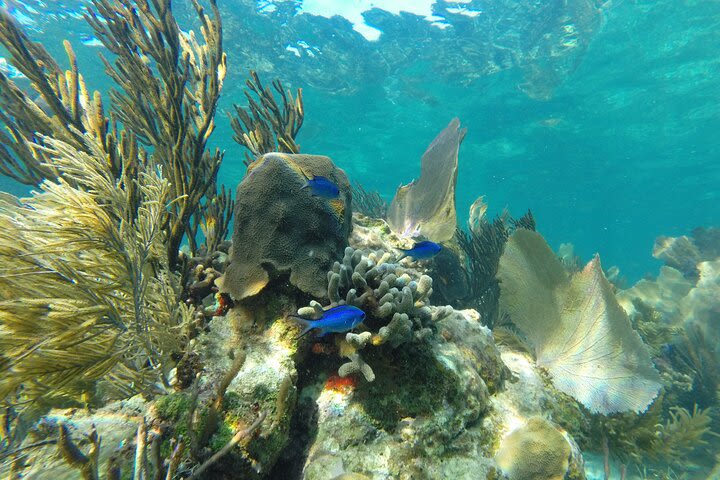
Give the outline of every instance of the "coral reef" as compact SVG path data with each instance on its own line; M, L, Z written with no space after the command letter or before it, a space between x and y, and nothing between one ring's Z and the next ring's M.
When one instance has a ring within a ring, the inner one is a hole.
M222 239L233 205L224 189L217 192L215 179L223 153L207 151L207 142L214 129L214 115L226 69L221 40L221 24L216 6L212 2L213 17L206 15L199 4L195 4L197 18L200 22L202 38L181 33L172 13L169 0L154 2L138 0L136 9L131 2L118 7L106 0L93 1L86 18L103 45L114 54L114 64L105 59L106 69L119 88L111 91L113 118L106 114L100 92L88 92L70 43L64 42L71 68L66 73L40 44L30 41L5 10L0 11L0 42L11 53L11 61L31 82L37 101L0 73L0 122L9 132L0 134L0 173L27 184L38 185L46 178L55 178L59 175L52 158L43 147L47 137L60 141L88 154L88 138L107 159L107 171L118 181L137 172L129 158L142 166L149 156L169 181L169 218L162 226L166 236L166 253L172 267L177 266L179 246L185 238L193 250L196 245L197 224L215 223L216 227L206 229L216 244ZM82 176L75 176L72 186L86 189ZM137 142L150 146L146 151Z
M668 265L661 267L659 275L654 280L643 279L630 288L618 293L618 300L634 321L647 316L647 311L651 310L656 318L654 323L644 322L657 331L672 331L673 335L660 345L659 355L665 376L672 380L668 382L668 393L686 409L692 410L696 404L706 409L717 402L717 388L720 383L720 376L717 372L720 364L720 353L715 346L720 338L716 326L717 312L720 307L720 256L715 256L720 248L720 241L716 228L698 229L694 230L692 237L681 237L677 240L660 237L656 242L656 254L677 267L682 267L684 272ZM659 244L665 245L661 255L657 252Z
M248 105L245 109L235 104L236 117L230 116L231 126L235 133L233 139L238 143L246 148L250 153L245 153L245 164L249 165L259 156L272 152L276 152L296 154L300 152L299 145L296 144L295 139L303 123L304 117L302 90L298 89L295 98L290 91L286 92L280 80L273 81L272 86L276 93L280 95L282 106L278 105L270 89L263 86L256 72L251 70L250 77L246 82L247 89L245 93ZM258 99L253 99L253 93Z
M658 399L642 416L632 413L617 414L609 417L597 417L592 419L593 426L590 432L594 438L602 438L605 443L605 456L611 453L624 464L634 462L640 465L653 466L654 471L658 465L669 465L685 469L693 465L692 453L707 443L711 435L711 418L708 412L694 407L692 412L680 407L671 407L667 415L663 414L664 398Z
M91 402L95 395L95 382L102 379L107 387L120 388L121 398L151 389L154 383L165 384L173 353L182 350L184 332L192 312L179 300L180 282L167 257L165 232L158 227L170 219L165 207L171 200L169 182L161 177L157 166L148 158L146 165L134 165L134 159L122 159L123 181L117 183L107 166L106 156L91 136L85 133L85 152L68 144L47 138L43 139L45 151L60 175L55 181L46 180L32 197L20 201L6 197L0 200L0 257L6 273L0 277L0 345L2 350L4 375L0 379L0 400L8 403L35 401L50 402L54 395L78 399L82 393Z
M569 467L569 460L572 448L561 432L547 420L538 417L534 417L529 419L525 425L514 430L501 441L500 448L495 457L498 464L502 471L508 474L510 480L560 480L564 479Z
M653 256L661 260L668 266L682 272L685 277L691 279L697 279L698 274L697 265L702 262L713 260L720 257L720 228L699 228L693 230L691 236L669 237L661 236L656 239L653 248Z
M421 176L418 180L398 188L388 210L388 223L394 231L404 236L421 235L438 243L447 241L453 237L456 227L455 198L455 187L457 179L458 157L459 147L466 133L466 129L461 129L459 120L455 118L449 124L433 141L423 155L421 161Z
M289 275L289 282L300 290L319 298L327 296L326 272L345 248L351 228L351 195L349 183L343 171L337 168L328 157L273 153L264 155L251 164L244 179L237 187L232 251L228 268L222 282L222 291L227 292L237 301L257 294L277 277ZM307 177L322 176L336 183L340 190L340 197L330 201L312 196L302 188Z
M472 311L455 311L448 308L428 307L440 334L429 337L422 342L405 343L398 349L371 349L377 377L373 383L349 383L339 389L331 380L310 383L300 393L299 406L302 418L313 419L313 437L301 477L308 480L329 480L344 472L352 472L372 478L421 479L446 478L470 479L482 478L494 471L494 463L490 457L489 446L493 433L483 427L481 419L488 410L491 392L498 392L509 373L500 358L489 331L479 323L477 313Z
M557 388L577 399L591 411L604 414L626 411L644 411L656 396L661 386L659 374L653 365L647 347L631 326L628 318L616 300L611 286L604 276L597 256L579 273L570 279L557 258L539 234L519 228L509 239L499 263L498 273L501 289L501 307L528 338L535 349L537 363L548 370Z
M393 348L416 339L421 339L431 334L430 325L433 317L427 307L429 297L432 293L432 279L428 276L394 262L395 258L393 254L381 250L368 252L347 247L342 262L336 261L327 275L327 294L333 306L347 304L363 309L368 316L364 323L369 328L378 330L369 343L375 346L387 344ZM370 366L365 363L358 353L368 342L352 341L354 337L349 337L348 347L340 352L352 361L342 366L340 372L342 376L361 371L369 382L376 378ZM315 302L309 307L301 308L297 314L318 318L322 312L320 305Z
M680 240L659 239L656 255L668 263L659 282L647 281L619 295L633 317L629 323L596 259L571 276L537 234L531 212L514 221L506 213L488 222L483 198L472 205L468 234L457 231L454 201L459 146L466 132L454 118L423 154L420 180L400 188L389 209L379 196L354 186L327 156L300 155L296 138L304 119L303 100L276 81L267 89L251 71L246 90L247 108L237 106L231 121L236 141L246 148L247 173L237 190L236 203L216 179L223 153L207 147L226 70L218 8L211 0L209 16L195 0L189 8L200 34L180 28L169 0L93 0L87 10L88 25L111 55L102 61L114 85L107 114L100 93L89 94L69 43L67 72L38 44L32 42L5 11L0 12L0 41L30 85L24 90L0 72L0 174L36 187L27 199L0 194L0 452L0 476L11 478L201 478L408 479L585 479L579 444L629 462L692 463L695 449L711 439L720 381L714 324L720 281L718 230L703 228ZM579 46L573 28L591 28L595 18L584 3L561 7L580 23L535 43L554 52L547 65L528 53L530 95L544 98L571 67L564 63ZM326 306L355 305L367 314L357 331L327 335L313 343L296 338L298 326L286 316L293 311L310 318L320 318ZM413 234L444 242L442 253L431 262L402 259L393 251L412 246ZM319 198L304 186L315 177L324 177L339 188L339 198ZM477 310L430 305L436 301L475 306ZM233 244L224 241L233 212L235 219ZM353 191L361 213L352 213Z

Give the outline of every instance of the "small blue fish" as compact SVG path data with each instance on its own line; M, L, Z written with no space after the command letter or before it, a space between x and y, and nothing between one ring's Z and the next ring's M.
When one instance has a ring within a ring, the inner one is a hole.
M407 257L411 257L418 260L430 259L439 253L442 247L437 243L430 241L422 241L416 243L411 249L403 250L405 249L400 249L403 253L398 260Z
M338 198L340 192L338 186L326 177L320 176L315 176L311 179L306 176L306 183L301 189L309 188L312 196L313 196L325 199L331 199Z
M321 318L316 320L310 320L295 316L290 316L300 321L307 327L299 334L298 339L314 329L320 330L320 336L330 333L339 333L346 332L351 330L364 321L365 317L365 312L357 307L346 305L340 305L332 308L324 312Z

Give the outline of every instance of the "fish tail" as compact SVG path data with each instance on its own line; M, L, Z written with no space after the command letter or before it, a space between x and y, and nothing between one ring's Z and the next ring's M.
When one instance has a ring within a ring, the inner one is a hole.
M296 338L296 340L308 334L314 327L314 322L310 320L297 316L293 315L289 315L288 318L295 320L302 324L305 328L301 332Z

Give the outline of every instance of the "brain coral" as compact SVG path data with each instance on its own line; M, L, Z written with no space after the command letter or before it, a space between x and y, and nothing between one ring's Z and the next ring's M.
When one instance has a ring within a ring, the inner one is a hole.
M323 297L327 294L326 274L335 259L342 256L351 230L351 189L345 173L334 165L329 157L315 155L270 153L260 157L249 166L245 177L237 187L231 262L221 283L222 290L229 293L237 300L257 294L275 277L289 273L290 284L316 297ZM308 177L325 176L340 188L339 198L329 200L312 196L309 189L302 189Z
M570 445L561 432L545 419L536 417L530 419L526 425L512 432L504 438L496 455L496 461L502 470L509 476L510 480L563 480L568 469L571 450Z

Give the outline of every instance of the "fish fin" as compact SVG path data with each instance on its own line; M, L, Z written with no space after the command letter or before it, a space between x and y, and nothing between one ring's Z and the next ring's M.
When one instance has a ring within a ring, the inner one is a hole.
M297 340L303 337L309 333L313 328L311 325L308 325L299 335L294 338Z
M312 178L308 176L305 172L302 167L298 166L298 167L306 181L306 186L310 184L308 183L313 179L315 178L314 174Z
M305 318L293 315L288 315L288 317L299 322L305 327L298 336L295 337L296 340L308 334L314 328L314 322Z

